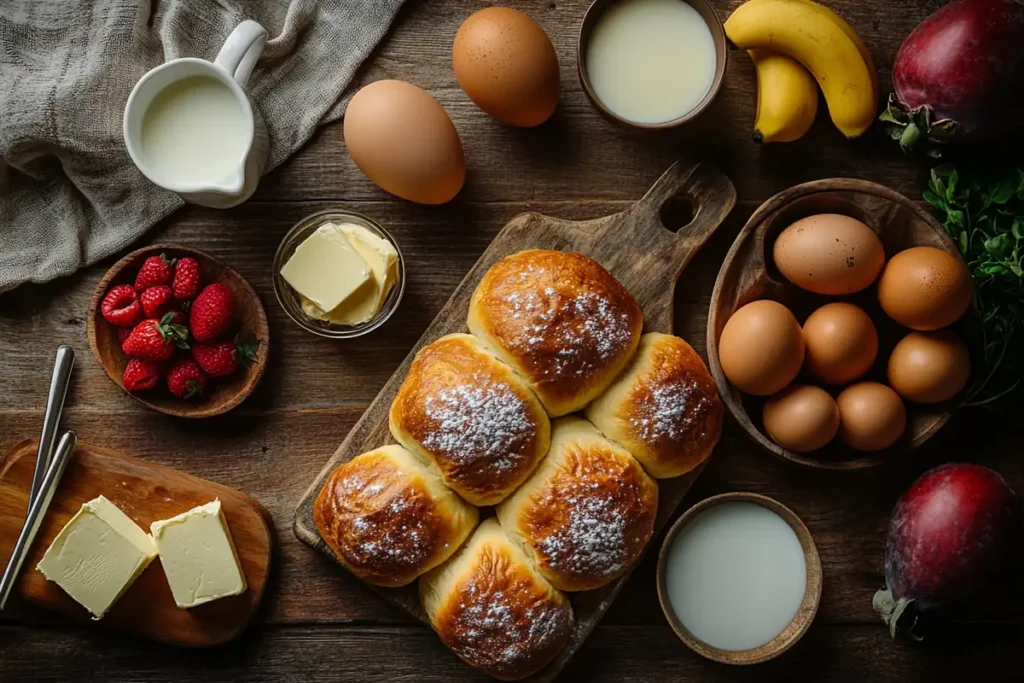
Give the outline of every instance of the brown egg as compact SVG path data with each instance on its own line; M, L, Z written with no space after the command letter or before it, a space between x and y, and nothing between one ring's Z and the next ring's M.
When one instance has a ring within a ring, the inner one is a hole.
M854 450L863 451L876 451L885 449L894 444L904 432L906 425L906 409L900 397L888 386L875 382L862 382L850 386L840 393L836 400L840 415L840 434L843 441Z
M829 443L838 431L840 422L839 409L834 399L825 391L819 387L804 385L793 385L768 400L763 408L763 423L766 433L779 445L794 452L805 453L819 449Z
M354 162L371 180L383 189L402 198L424 204L441 204L450 200L461 190L465 177L465 167L461 143L452 121L438 102L424 90L405 81L383 80L369 84L357 92L348 106L344 120L345 143Z
M966 344L950 330L940 330L933 332L911 332L898 342L889 358L888 369L888 380L893 389L905 399L919 403L937 403L950 399L962 390L969 378L971 369L970 355Z
M952 324L969 308L973 293L969 271L959 258L939 248L922 246L901 251L891 258L880 279L878 290L879 301L886 314L894 320L912 329L923 331L933 331Z
M559 66L552 42L542 28L523 12L505 7L487 7L469 16L458 30L452 48L453 66L457 80L470 99L486 112L505 123L522 127L536 126L549 119L557 106L559 90Z
M725 325L719 341L719 359L723 370L731 383L744 392L755 395L771 395L784 389L798 374L804 359L804 342L798 322L788 308L775 301L761 300L747 304L735 312Z
M872 284L882 270L885 260L884 249L877 235L864 223L851 217L838 214L817 214L798 220L780 233L774 245L773 256L776 266L786 279L805 290L826 295L844 295L863 290Z
M810 372L827 384L840 385L852 382L865 374L871 367L877 356L879 344L878 334L870 318L861 308L849 303L836 302L824 305L813 312L804 323L803 331L806 347L806 364Z

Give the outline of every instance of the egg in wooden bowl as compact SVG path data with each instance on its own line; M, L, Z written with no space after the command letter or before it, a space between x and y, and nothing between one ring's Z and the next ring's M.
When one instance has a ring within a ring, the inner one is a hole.
M264 374L269 353L269 329L265 311L255 291L240 274L208 253L180 246L158 244L133 251L114 264L96 286L87 311L87 335L92 353L111 380L137 401L157 411L178 417L201 418L223 414L241 404L255 389ZM117 288L128 293L121 302L115 297ZM127 342L129 350L149 357L134 357L125 352Z
M980 322L970 304L971 280L956 248L939 223L915 203L882 185L854 179L827 179L795 186L769 199L752 216L737 237L718 274L709 313L708 340L709 364L724 402L750 437L772 455L813 468L856 469L884 464L900 453L915 449L936 433L964 400L970 374L970 352L980 341ZM868 394L886 397L868 415L861 411ZM772 325L755 320L750 311L775 311ZM802 331L799 340L793 331L794 321Z

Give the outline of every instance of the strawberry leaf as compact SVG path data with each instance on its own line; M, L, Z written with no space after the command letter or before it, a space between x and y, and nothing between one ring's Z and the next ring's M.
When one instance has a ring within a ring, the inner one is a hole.
M195 380L188 380L186 383L186 387L184 395L184 399L189 399L203 395L203 387Z

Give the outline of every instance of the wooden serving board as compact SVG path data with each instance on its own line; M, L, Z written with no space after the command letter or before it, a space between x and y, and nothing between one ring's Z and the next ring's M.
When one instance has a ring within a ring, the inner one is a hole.
M78 443L22 570L17 593L28 601L80 621L89 622L92 616L54 583L46 580L35 568L54 538L84 503L102 494L148 532L151 522L174 516L219 497L248 586L246 592L187 610L176 607L158 556L98 624L118 631L175 645L194 647L211 646L229 641L239 635L252 619L263 594L269 572L272 542L267 513L255 499L233 489L111 450ZM26 440L13 447L0 462L0 560L5 566L25 520L38 440Z
M313 520L313 503L328 476L339 465L364 452L394 441L389 434L388 411L418 349L445 335L465 331L469 300L480 279L495 262L518 251L536 248L579 252L594 259L619 279L638 301L644 314L644 332L673 332L672 314L675 283L685 266L732 210L737 194L727 176L707 164L679 161L669 168L640 201L625 211L595 220L575 222L529 213L516 216L497 235L306 492L295 511L294 532L299 539L336 561L337 557L321 538ZM538 683L551 681L598 623L628 577L629 573L601 589L570 594L577 622L569 643L546 668L525 680ZM699 473L700 468L684 476L659 482L659 508L654 535L664 526ZM694 218L676 233L664 228L660 217L663 206L676 196L690 200ZM388 600L425 623L415 584L397 589L372 587Z

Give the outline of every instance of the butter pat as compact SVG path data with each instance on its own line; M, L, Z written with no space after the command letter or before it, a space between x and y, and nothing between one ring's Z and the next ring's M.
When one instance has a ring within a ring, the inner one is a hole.
M172 594L178 607L190 608L218 599L243 593L247 587L219 500L197 507L170 519L153 522L151 529Z
M325 309L309 298L303 296L301 300L303 311L310 317L341 325L355 325L367 322L378 315L398 276L398 252L389 241L378 236L363 226L352 224L341 224L338 228L350 245L363 259L368 265L371 271L371 277L340 304L332 309Z
M157 554L157 547L153 538L137 525L123 512L102 495L84 504L59 533L36 567L48 580L54 582L98 619L104 616L110 608L132 584Z
M300 244L281 270L281 275L295 291L323 310L330 312L372 278L371 268L342 232L337 224L327 222Z

